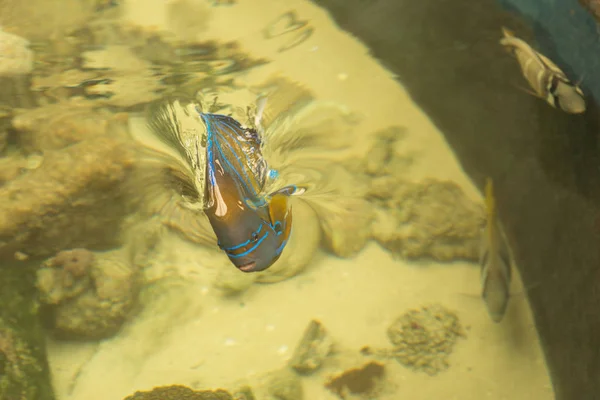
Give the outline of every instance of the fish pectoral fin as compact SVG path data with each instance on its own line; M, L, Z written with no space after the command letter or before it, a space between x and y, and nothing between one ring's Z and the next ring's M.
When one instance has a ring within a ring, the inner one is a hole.
M537 98L544 99L545 101L545 98L534 91L532 89L526 88L519 84L514 84L513 82L513 86L514 86L521 91L523 91Z
M289 222L288 220L291 216L290 212L289 199L290 196L300 195L306 191L306 188L302 186L290 185L277 190L269 195L269 213L272 224L276 224L278 222L283 224L285 221ZM286 226L288 230L291 226L289 223Z
M289 196L284 194L276 194L271 199L269 203L269 217L273 228L278 235L282 234L288 237L291 229L291 208L289 205Z
M278 195L291 196L302 195L308 189L304 186L293 185L289 185L275 191L269 195L270 199Z

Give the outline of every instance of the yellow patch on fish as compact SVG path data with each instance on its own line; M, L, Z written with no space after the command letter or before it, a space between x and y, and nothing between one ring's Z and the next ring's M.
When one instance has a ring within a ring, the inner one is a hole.
M481 267L482 296L488 312L494 322L500 322L505 314L510 294L511 268L511 261L508 246L502 234L497 217L496 204L496 200L494 195L492 179L488 178L486 182L485 195L486 217L486 225L484 233L482 237L480 262Z

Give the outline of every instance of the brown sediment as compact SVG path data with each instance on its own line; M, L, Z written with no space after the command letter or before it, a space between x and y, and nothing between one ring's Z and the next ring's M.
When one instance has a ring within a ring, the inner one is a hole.
M342 399L345 399L345 394L349 393L356 395L371 394L375 392L378 382L384 377L385 371L384 365L378 362L372 361L360 367L347 370L341 374L331 378L324 386Z

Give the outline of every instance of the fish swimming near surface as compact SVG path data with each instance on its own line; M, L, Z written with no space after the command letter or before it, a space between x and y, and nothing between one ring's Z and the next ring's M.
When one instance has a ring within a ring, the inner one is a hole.
M278 177L277 171L270 169L262 154L261 123L265 99L259 99L258 105L248 119L247 127L229 115L216 114L205 111L201 102L176 100L162 103L150 110L149 124L151 134L168 149L163 152L170 158L164 170L164 178L179 192L187 208L201 211L208 219L216 237L218 246L238 269L245 272L263 271L272 265L281 255L288 241L292 227L292 214L289 196L303 194L305 187L290 185L279 187L274 182ZM273 190L266 194L265 189Z
M502 28L504 37L500 40L500 44L512 51L518 60L521 69L524 76L533 90L532 94L544 100L553 107L560 109L568 113L575 114L583 113L586 109L584 94L577 84L570 81L565 74L559 67L546 57L533 49L531 46L521 39L515 37L513 33L506 28Z
M508 246L503 236L498 220L492 181L488 177L485 190L486 224L482 237L480 259L481 269L482 297L490 316L494 322L500 322L504 316L510 296L511 268L511 260Z

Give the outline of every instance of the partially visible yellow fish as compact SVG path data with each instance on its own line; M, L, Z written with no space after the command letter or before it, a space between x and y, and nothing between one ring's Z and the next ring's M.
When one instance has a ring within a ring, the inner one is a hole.
M545 100L549 104L568 113L574 114L583 113L586 109L584 94L577 84L572 83L560 68L545 56L534 50L531 46L521 39L517 38L509 29L501 28L504 36L499 43L511 50L517 58L523 74L533 90L535 96Z
M492 181L489 177L486 182L485 195L486 217L487 220L485 229L482 237L480 259L481 269L482 297L487 308L489 314L494 322L500 322L505 313L510 295L511 269L511 261L508 246L503 236L498 221Z

